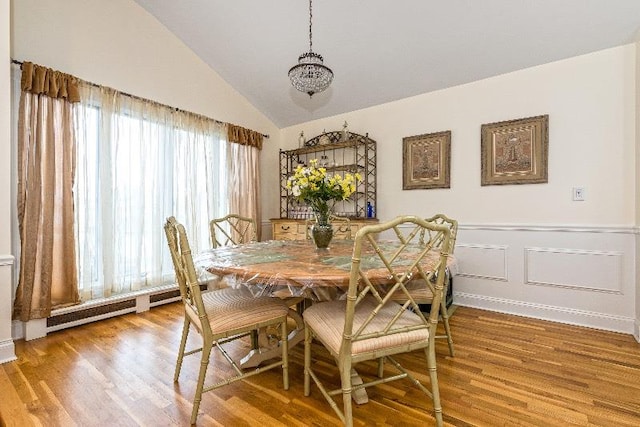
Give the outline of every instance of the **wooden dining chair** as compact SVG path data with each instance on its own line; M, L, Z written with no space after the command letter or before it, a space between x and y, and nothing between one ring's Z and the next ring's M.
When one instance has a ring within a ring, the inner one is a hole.
M352 230L350 218L333 215L330 215L330 221L334 227L334 238L343 239L349 240L352 239ZM307 219L305 222L305 233L307 241L312 239L311 230L311 226L315 223L315 219Z
M453 341L449 321L448 311L446 305L446 301L452 279L451 273L447 270L444 284L443 295L440 305L440 317L443 323L445 333L442 335L436 335L436 339L446 339L448 344L449 353L452 358L455 354ZM433 294L433 284L426 283L419 279L413 279L407 285L407 289L422 310L432 304ZM438 214L426 219L426 221L434 224L443 225L450 229L450 237L448 249L449 255L453 254L458 226L458 222L442 214ZM423 243L430 243L435 250L443 250L443 235L427 230L423 230L419 240ZM403 295L397 295L393 298L399 301L404 301Z
M277 298L263 297L254 297L246 288L238 289L230 288L201 292L189 244L184 227L173 217L169 217L166 222L164 228L184 308L185 315L178 355L174 376L174 382L178 382L184 356L201 352L201 360L191 418L191 425L196 422L198 411L203 393L276 367L282 367L284 390L289 389L288 368L288 352L287 321L288 307ZM245 371L241 369L225 350L222 345L245 336L261 328L280 326L282 359L257 368ZM215 345L233 368L234 374L205 387L204 382L212 349ZM185 352L188 334L192 326L202 338L202 347Z
M449 321L449 317L446 304L447 296L450 290L450 284L452 280L452 276L447 269L444 285L443 296L440 305L440 315L444 326L445 334L436 336L437 339L446 339L448 344L450 356L454 358L454 346ZM407 288L421 308L425 305L432 304L433 296L433 286L426 286L418 281L414 281L407 286ZM452 219L443 214L438 214L426 219L427 222L447 226L450 230L450 238L447 250L450 255L454 254L458 225L457 220ZM422 237L424 241L431 242L434 248L439 250L443 250L443 240L442 235L425 230Z
M228 214L227 216L210 220L210 232L213 248L221 246L234 245L246 243L257 240L256 228L256 221L252 218L246 217L236 214Z
M414 216L402 216L382 224L365 226L356 233L352 258L347 299L317 303L306 309L303 315L305 326L304 389L305 396L310 395L310 378L313 380L343 423L349 427L353 425L352 394L363 388L404 378L408 378L432 400L436 424L441 427L443 422L436 368L435 338L440 302L442 298L448 254L447 250L435 251L431 242L420 243L422 232L427 230L443 241L444 248L450 247L450 227L431 223ZM312 343L314 339L320 342L335 359L340 373L341 387L330 391L320 382L320 377L327 378L326 367L322 364L322 373L316 371L317 364L312 363ZM427 389L411 372L403 367L393 356L414 351L418 349L424 349L431 388ZM359 362L383 358L399 371L385 374L384 370L378 372L379 378L352 384L352 367ZM407 291L406 286L409 281L416 277L434 284L434 289L431 310L427 318L419 309L417 303ZM390 245L377 241L377 235L386 231L394 231L398 239L396 244ZM381 269L390 282L386 283L371 281L370 277L380 277ZM332 397L341 394L343 403L341 410ZM405 302L399 303L393 299L394 294L402 294ZM384 294L379 291L384 284Z

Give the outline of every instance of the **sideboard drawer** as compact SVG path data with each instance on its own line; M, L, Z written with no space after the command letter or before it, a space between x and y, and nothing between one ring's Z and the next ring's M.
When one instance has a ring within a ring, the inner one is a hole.
M295 240L299 239L299 224L295 221L272 222L272 238L275 240Z
M278 218L274 219L271 219L272 227L272 240L303 240L307 238L307 221L303 219L297 219ZM356 232L365 225L378 223L378 219L351 219L350 223L351 233L351 239L355 236ZM346 238L348 230L344 224L336 225L334 228L334 238Z

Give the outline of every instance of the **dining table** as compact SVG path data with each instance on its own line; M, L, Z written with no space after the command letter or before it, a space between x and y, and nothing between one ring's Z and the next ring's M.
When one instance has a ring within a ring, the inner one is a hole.
M224 283L222 286L245 287L255 296L268 296L281 298L287 301L291 308L289 314L297 326L288 335L289 349L304 339L304 323L301 315L303 304L300 302L311 303L345 298L348 290L354 244L353 240L333 240L327 249L318 249L311 240L272 240L220 247L203 251L194 257L194 261L203 281L211 281L212 275L215 280ZM364 244L361 256L361 265L366 266L369 280L381 286L389 285L394 280L371 244ZM266 360L279 356L280 349L264 337L260 345L241 359L240 364L243 368L255 367ZM396 240L376 241L379 250L391 253L402 244ZM424 258L427 269L435 268L440 256L439 251L432 251ZM411 265L410 250L402 252L410 258L395 260L396 264ZM353 397L359 403L366 403L366 393L362 393L359 397ZM452 257L447 260L449 269L455 265ZM415 253L425 246L415 244Z

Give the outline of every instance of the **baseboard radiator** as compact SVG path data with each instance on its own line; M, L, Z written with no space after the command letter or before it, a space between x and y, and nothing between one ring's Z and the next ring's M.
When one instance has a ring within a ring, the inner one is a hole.
M176 285L173 285L134 293L92 301L75 306L54 310L50 317L46 319L46 333L52 332L129 313L139 313L147 311L153 307L181 300L180 293ZM201 286L205 291L207 286Z

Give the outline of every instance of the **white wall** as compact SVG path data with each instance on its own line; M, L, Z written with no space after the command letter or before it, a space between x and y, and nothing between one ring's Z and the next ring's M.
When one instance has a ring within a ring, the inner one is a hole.
M524 70L329 118L282 129L282 148L295 148L300 131L311 137L324 130L339 130L346 119L354 133L368 133L378 144L378 216L389 219L410 206L428 211L443 208L464 223L602 224L634 225L635 192L635 107L635 50L633 44ZM549 113L549 184L480 187L480 128L483 123L534 116ZM444 130L452 130L451 189L402 191L402 137ZM586 187L586 202L571 202L571 189L574 185ZM277 214L277 199L272 201L272 212ZM273 173L272 180L277 181L277 175Z
M11 236L10 193L8 184L10 179L11 162L10 135L10 80L9 27L10 5L8 0L0 0L0 64L0 124L0 363L16 359L11 332L11 312L12 284L11 275L13 259L11 252Z
M636 104L636 147L640 147L640 41L636 41L636 89L635 94ZM640 342L640 262L636 259L636 309L634 335L636 340ZM635 217L636 231L640 222L640 186L636 188L635 196L636 206L636 219ZM640 182L640 150L636 150L636 174L635 178L636 182ZM636 253L640 255L640 234L636 234ZM640 31L635 39L640 40Z
M406 212L426 216L440 211L458 219L461 225L456 252L461 274L454 282L454 298L457 303L632 333L636 310L635 236L636 152L635 130L636 46L627 45L507 74L346 114L283 129L281 133L283 148L294 148L301 129L309 138L325 130L339 130L345 119L353 132L367 134L378 142L378 217L384 220ZM480 129L482 124L549 113L549 183L536 185L480 186ZM445 130L452 130L451 189L402 191L402 137ZM586 201L576 203L570 199L573 186L586 187ZM277 196L268 201L270 214L277 216ZM269 185L277 187L277 176L274 172Z

